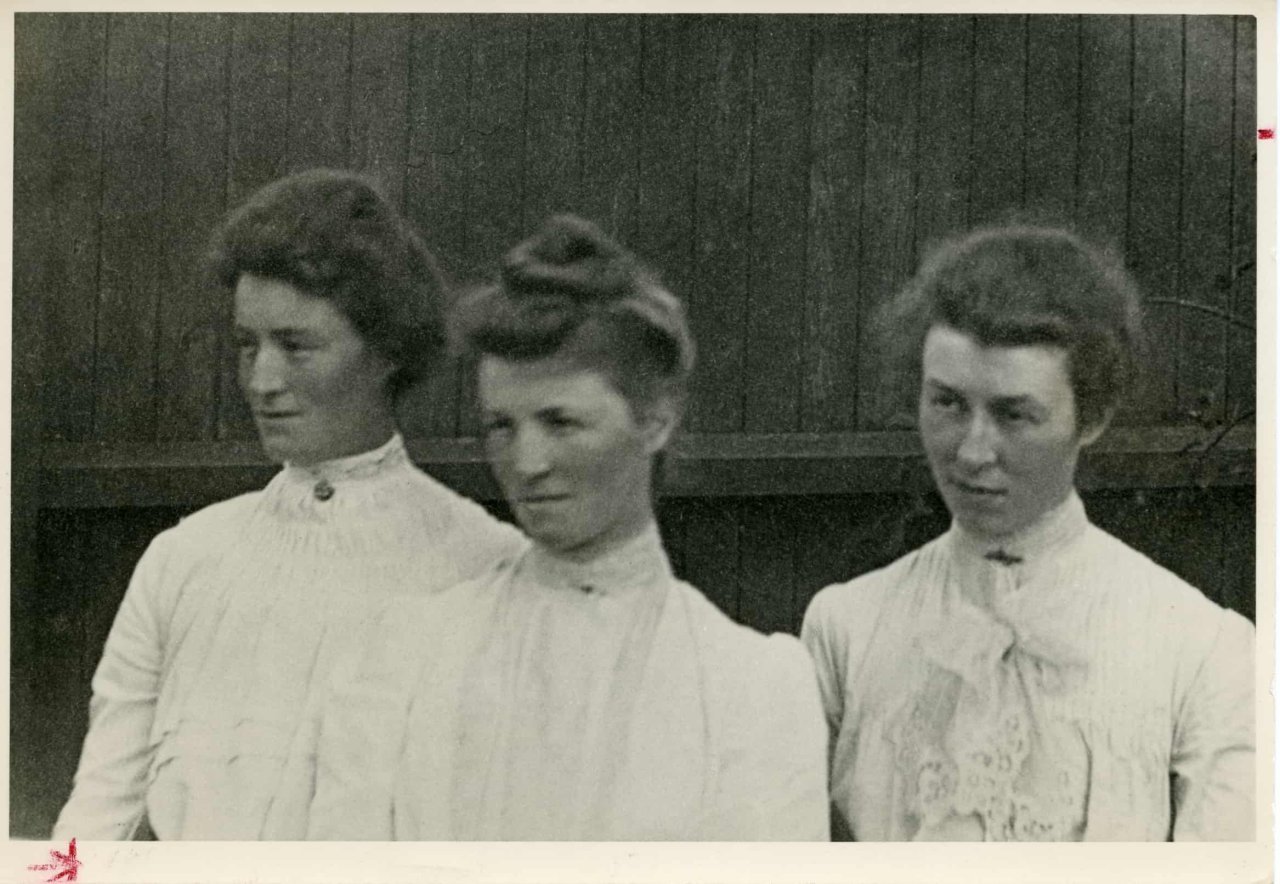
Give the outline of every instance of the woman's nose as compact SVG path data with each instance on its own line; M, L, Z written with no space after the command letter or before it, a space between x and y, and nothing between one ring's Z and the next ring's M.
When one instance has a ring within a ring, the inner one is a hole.
M268 396L282 391L285 385L283 361L273 347L262 347L254 355L247 368L244 384L247 391L256 396Z
M994 464L997 459L997 429L992 421L980 414L974 414L965 427L956 455L957 459L963 466L975 469Z
M514 471L523 479L533 478L548 471L550 466L550 455L548 441L545 435L534 428L525 427L516 433L509 456L509 461Z

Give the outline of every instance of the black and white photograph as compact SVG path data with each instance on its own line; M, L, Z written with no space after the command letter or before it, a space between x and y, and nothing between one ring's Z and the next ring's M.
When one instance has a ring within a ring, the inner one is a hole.
M1274 9L1243 4L1206 12L845 11L50 11L34 6L13 15L9 839L29 846L25 880L115 880L105 841L172 856L170 842L400 842L703 843L726 856L767 842L824 857L805 880L855 880L872 844L936 842L1210 842L1252 877L1272 870L1274 570L1274 247L1259 252L1260 220L1272 233L1274 145Z

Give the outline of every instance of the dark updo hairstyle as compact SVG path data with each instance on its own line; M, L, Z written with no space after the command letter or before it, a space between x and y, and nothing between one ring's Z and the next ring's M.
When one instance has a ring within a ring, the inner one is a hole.
M260 188L229 217L213 237L208 261L217 281L232 290L244 273L287 282L308 295L331 301L372 349L395 366L388 391L394 396L427 373L443 350L445 339L443 311L444 284L433 258L417 234L370 181L352 172L313 168L281 179Z
M638 258L603 233L596 225L577 217L565 215L550 218L538 232L505 254L498 281L467 294L454 310L451 326L453 341L464 357L474 360L485 354L513 361L529 361L559 355L603 370L637 414L664 397L680 406L694 361L694 344L681 303Z
M942 325L965 333L984 346L1053 345L1066 350L1069 373L1077 408L1077 429L1081 432L1101 426L1136 380L1144 348L1140 301L1136 285L1120 263L1063 229L1031 226L1001 226L981 229L943 242L928 255L917 273L886 307L880 318L887 343L900 374L918 383L924 339L931 327Z

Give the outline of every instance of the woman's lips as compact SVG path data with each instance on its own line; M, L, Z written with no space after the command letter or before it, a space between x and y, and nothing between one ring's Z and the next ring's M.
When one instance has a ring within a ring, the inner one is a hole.
M950 484L955 488L966 494L979 498L992 499L998 498L1006 494L1006 490L1002 489L976 485L953 479Z
M552 504L564 501L570 498L568 494L542 494L540 495L529 495L518 498L518 502L527 506L535 506Z

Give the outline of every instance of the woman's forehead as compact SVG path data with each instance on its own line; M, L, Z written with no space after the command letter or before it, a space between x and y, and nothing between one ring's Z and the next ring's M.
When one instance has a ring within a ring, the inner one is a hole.
M946 326L933 326L925 338L922 357L922 373L925 381L992 397L1010 398L1029 397L1049 401L1071 393L1067 351L1063 347L1047 344L1011 345L987 345L965 332Z
M557 355L531 360L513 360L493 355L482 355L478 367L478 391L483 405L490 408L517 408L534 410L547 407L600 407L622 398L606 372L562 355Z

